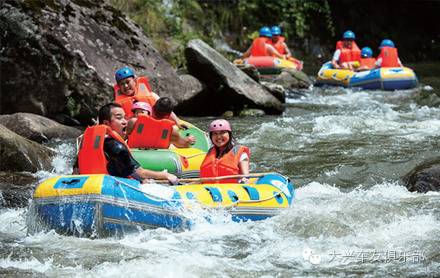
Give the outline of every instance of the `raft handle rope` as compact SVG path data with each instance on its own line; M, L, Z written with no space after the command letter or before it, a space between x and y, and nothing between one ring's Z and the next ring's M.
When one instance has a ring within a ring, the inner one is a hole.
M127 183L116 178L112 176L111 176L116 182L120 187L122 191L123 190L121 186L122 185L124 185L130 188L147 196L152 199L157 200L172 202L179 202L183 203L185 201L182 199L167 199L156 196L148 193ZM271 196L264 199L256 200L238 200L234 202L233 202L229 205L221 205L217 206L217 208L219 208L228 209L236 206L242 203L245 204L259 203L263 202L268 201L279 196L283 193L284 193L283 190L279 189L278 191L274 192L275 193ZM279 174L285 181L283 184L288 187L289 179L289 178ZM216 208L216 207L208 206L203 204L199 202L199 203L203 208L210 209ZM273 186L275 185L270 184Z

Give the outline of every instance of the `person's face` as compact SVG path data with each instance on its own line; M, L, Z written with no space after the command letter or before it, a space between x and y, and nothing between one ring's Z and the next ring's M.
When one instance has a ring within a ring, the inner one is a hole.
M118 84L120 88L121 93L128 96L131 96L135 94L135 89L136 83L134 78L133 77L129 77L120 81Z
M134 113L137 118L139 115L148 115L149 117L150 113L151 112L142 109L135 109Z
M105 119L103 123L109 126L113 131L117 132L120 136L125 137L126 133L125 134L125 129L127 125L127 121L125 118L125 113L123 109L119 107L113 107L111 110L111 116L110 121L106 120Z
M351 48L352 46L353 40L344 40L343 43L344 47L347 48Z
M230 136L228 131L215 131L211 132L211 140L214 145L219 148L225 147L229 141L230 140Z

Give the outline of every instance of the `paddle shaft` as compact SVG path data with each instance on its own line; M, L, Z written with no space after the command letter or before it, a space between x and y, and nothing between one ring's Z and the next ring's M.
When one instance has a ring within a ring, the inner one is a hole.
M198 178L194 178L178 179L179 182L195 182L214 181L227 179L231 179L250 178L254 178L261 177L271 173L252 173L254 174L240 175L231 175L214 177ZM159 180L159 182L163 182L162 181L166 182L168 180Z

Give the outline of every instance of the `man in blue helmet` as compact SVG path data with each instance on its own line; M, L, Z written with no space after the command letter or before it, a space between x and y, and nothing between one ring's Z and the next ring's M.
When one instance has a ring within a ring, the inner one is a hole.
M372 58L373 53L372 49L369 47L364 47L361 49L361 53L360 66L356 69L357 71L370 70L374 68L375 68L376 59L373 56Z
M331 63L335 69L347 69L352 70L359 65L360 56L361 52L356 43L355 42L355 34L351 30L347 30L347 31L343 33L342 41L338 41L336 45L336 50L333 55Z
M259 29L259 37L255 39L254 40L249 48L242 56L242 58L246 58L250 56L274 56L280 58L285 58L285 56L279 53L273 46L271 42L272 33L271 32L270 28L266 26L263 27Z
M403 67L403 66L398 56L398 52L397 49L394 44L390 39L384 39L381 43L379 49L380 49L380 53L377 58L376 63L376 67Z
M302 70L303 66L303 62L293 57L290 50L285 42L285 38L281 35L281 28L278 26L273 26L272 28L271 26L272 40L272 44L274 47L280 54L285 55L285 59L289 60L297 64L297 68L298 70Z

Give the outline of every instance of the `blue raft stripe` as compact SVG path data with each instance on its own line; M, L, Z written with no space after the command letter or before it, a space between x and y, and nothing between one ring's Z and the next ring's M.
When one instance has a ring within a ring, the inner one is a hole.
M212 187L205 187L205 188L210 194L214 202L222 202L222 197L221 193L218 188Z
M85 185L84 184L89 177L90 176L86 176L84 177L63 177L59 179L53 187L55 189L78 189L83 187Z
M243 186L244 190L245 189L249 196L251 200L259 200L260 198L258 190L256 188L248 186Z

